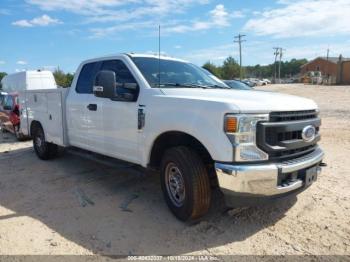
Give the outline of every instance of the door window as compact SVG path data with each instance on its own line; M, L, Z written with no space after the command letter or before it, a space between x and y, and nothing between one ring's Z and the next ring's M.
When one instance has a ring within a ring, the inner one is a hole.
M114 71L116 75L116 79L118 83L136 83L136 81L133 76L129 70L123 62L119 60L107 60L109 61L104 61L102 65L102 70L107 70Z
M93 93L93 86L95 78L101 64L100 62L92 62L94 63L89 63L85 64L80 72L76 87L76 92L78 93L91 94Z
M138 84L137 83L134 77L130 71L126 66L121 60L107 60L102 63L101 71L102 70L109 70L115 72L116 78L117 84L134 83ZM127 94L131 94L133 95L133 99L129 101L136 101L138 96L139 90L140 89L134 90L132 90L121 87L117 87L117 92L118 98L119 96L121 100L126 101L124 98L126 93Z

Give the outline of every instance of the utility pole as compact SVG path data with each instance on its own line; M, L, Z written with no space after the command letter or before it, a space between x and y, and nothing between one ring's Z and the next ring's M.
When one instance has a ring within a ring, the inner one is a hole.
M277 58L279 55L280 49L281 48L277 47L272 48L274 49L274 57L275 55L274 64L274 83L276 83L277 75Z
M274 68L274 81L276 84L277 76L277 57L279 57L278 74L279 84L281 81L281 76L280 78L281 68L281 63L283 54L283 50L284 51L286 50L280 47L275 47L273 48L274 50L275 59Z
M283 54L283 51L286 49L280 48L279 59L279 83L281 83L281 74L280 76L281 70L281 62Z
M329 52L330 50L328 45L327 52L327 61L325 73L327 76L327 84L329 84L329 78L330 74L329 76L328 66L329 56Z
M329 59L329 52L330 50L328 46L327 53L327 62Z
M240 60L240 80L242 80L242 51L241 46L243 41L244 43L246 40L241 39L245 36L247 35L243 35L239 34L240 35L234 36L235 41L234 39L234 42L239 44L239 48Z

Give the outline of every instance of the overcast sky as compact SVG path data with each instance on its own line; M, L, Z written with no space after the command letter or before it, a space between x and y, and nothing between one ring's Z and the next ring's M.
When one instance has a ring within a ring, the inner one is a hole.
M342 55L350 58L350 0L254 0L125 0L1 0L0 11L0 71L13 72L25 69L53 68L58 66L65 71L74 72L80 61L94 57L123 52L151 53L158 51L158 25L161 24L161 50L168 55L183 58L200 65L209 60L217 64L230 55L238 59L238 45L233 43L234 35L241 33L246 35L243 45L243 65L268 64L273 62L273 46L286 48L284 59L299 58L313 58L317 56L326 56L328 46L332 57Z

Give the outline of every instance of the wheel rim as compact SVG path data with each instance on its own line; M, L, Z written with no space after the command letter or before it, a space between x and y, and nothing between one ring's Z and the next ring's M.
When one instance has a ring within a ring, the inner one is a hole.
M38 151L41 153L43 152L43 148L42 148L44 141L43 133L41 132L40 132L35 136L34 141L35 145Z
M165 181L168 194L173 204L178 207L182 206L185 199L186 194L185 193L185 186L183 176L180 170L177 166L177 165L173 163L169 163L166 167L165 174Z
M40 148L42 144L42 139L40 137L36 137L35 142L37 147Z

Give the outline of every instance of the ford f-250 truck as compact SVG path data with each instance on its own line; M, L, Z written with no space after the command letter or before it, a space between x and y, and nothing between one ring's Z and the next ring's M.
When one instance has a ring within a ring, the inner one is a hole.
M22 132L31 136L36 154L41 159L46 160L54 157L59 147L73 147L119 159L159 171L162 189L168 206L175 216L182 220L192 220L202 216L207 212L211 202L211 187L219 186L229 206L246 205L299 192L311 184L320 172L322 160L324 154L317 144L320 138L319 129L321 123L317 106L314 102L308 99L278 93L244 90L232 90L218 79L192 64L178 59L148 55L122 54L85 61L80 65L75 75L72 86L68 89L26 91L22 96Z

